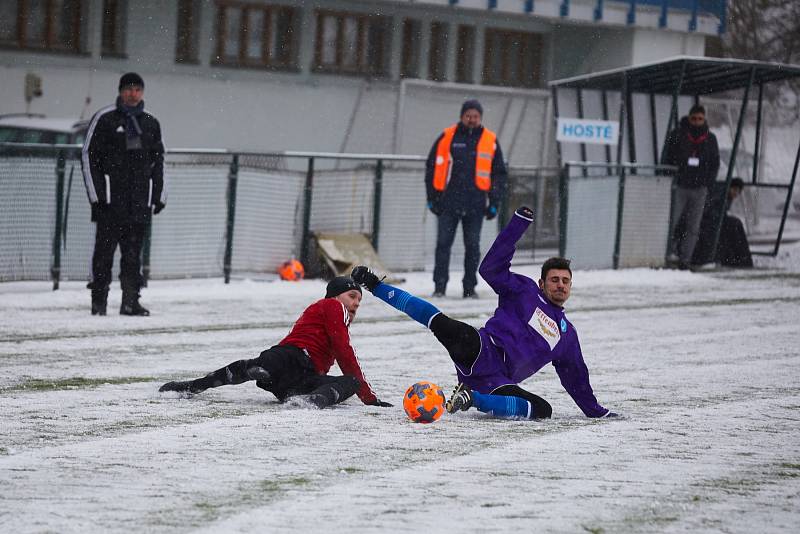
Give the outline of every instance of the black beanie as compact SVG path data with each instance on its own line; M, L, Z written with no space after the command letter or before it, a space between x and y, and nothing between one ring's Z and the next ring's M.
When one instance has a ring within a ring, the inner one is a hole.
M134 72L130 72L121 76L118 89L121 91L124 88L128 86L135 85L140 86L143 90L144 86L144 82L141 76Z
M463 116L466 111L470 109L474 109L478 111L483 116L483 110L482 106L478 100L474 99L470 99L465 101L462 105L461 109L460 116Z
M327 285L325 298L331 298L353 289L357 290L361 293L362 291L360 286L349 276L339 276L332 279Z

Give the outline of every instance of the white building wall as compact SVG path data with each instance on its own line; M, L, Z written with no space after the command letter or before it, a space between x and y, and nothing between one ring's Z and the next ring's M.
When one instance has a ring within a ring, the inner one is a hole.
M668 57L681 55L692 56L705 56L705 37L702 35L683 33L672 31L663 31L645 28L637 28L631 32L632 39L630 44L631 54L631 64L650 63Z
M401 38L393 37L389 79L380 80L310 73L315 35L315 8L322 7L353 11L372 10L393 18L394 30L399 33L404 16L423 20L420 76L426 76L428 52L427 33L431 19L447 21L453 31L460 23L476 27L476 67L483 64L483 32L488 26L543 33L544 81L676 54L702 52L702 35L605 25L555 18L558 2L537 1L535 16L523 14L519 2L500 1L497 10L486 11L484 1L452 7L445 2L355 2L331 0L288 2L301 8L302 20L298 42L298 73L213 66L216 3L211 0L202 0L198 65L175 64L176 2L145 0L129 1L126 58L99 56L102 0L87 0L87 55L62 55L4 49L0 53L0 114L25 111L23 90L25 73L33 72L42 77L44 96L33 101L29 111L53 117L87 116L115 100L119 75L132 69L144 76L146 107L161 120L168 147L213 147L257 151L298 150L426 154L435 136L446 126L456 121L462 99L480 97L485 107L485 124L499 133L502 146L516 164L543 164L547 93L542 90L509 90L482 85L432 84L416 80L398 80ZM582 17L588 3L575 0L572 17ZM607 4L606 21L616 16L617 4Z

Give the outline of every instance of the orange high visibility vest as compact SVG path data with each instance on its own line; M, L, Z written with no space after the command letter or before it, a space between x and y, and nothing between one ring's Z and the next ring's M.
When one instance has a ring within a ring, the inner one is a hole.
M491 173L492 163L496 148L496 134L484 127L477 145L475 176L475 186L482 191L489 191L491 187ZM449 181L452 164L452 158L450 150L453 138L458 125L456 124L445 129L444 134L437 146L433 182L434 189L438 191L444 191Z

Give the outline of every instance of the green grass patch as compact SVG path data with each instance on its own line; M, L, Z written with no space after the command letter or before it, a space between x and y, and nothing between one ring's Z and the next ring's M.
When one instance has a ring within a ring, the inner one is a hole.
M303 477L291 477L289 478L267 479L261 481L258 485L260 490L265 493L272 494L279 493L298 488L303 487L311 483L310 479Z
M61 379L30 379L25 381L20 384L6 388L0 389L0 393L20 391L52 391L76 389L87 389L94 388L106 385L116 385L155 381L157 379L153 377L132 377L110 378L96 378L72 377Z
M783 462L778 464L779 470L777 474L779 478L800 478L800 464L796 463Z

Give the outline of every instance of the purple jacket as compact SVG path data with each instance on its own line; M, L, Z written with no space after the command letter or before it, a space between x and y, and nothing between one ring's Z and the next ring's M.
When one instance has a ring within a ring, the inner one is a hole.
M590 385L588 370L583 359L576 329L566 317L563 309L547 300L535 282L530 278L511 272L510 267L516 243L532 222L516 214L499 234L480 265L479 273L498 295L498 306L493 316L479 332L483 343L481 354L466 379L466 383L487 382L488 388L474 387L479 391L483 389L493 390L503 382L516 384L530 377L548 363L552 362L563 386L587 417L602 417L609 411L599 404Z

